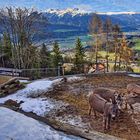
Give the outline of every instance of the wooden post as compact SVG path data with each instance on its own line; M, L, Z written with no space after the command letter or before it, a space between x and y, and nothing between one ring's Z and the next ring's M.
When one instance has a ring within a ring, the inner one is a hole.
M58 66L58 70L57 73L58 71L58 76L60 76L60 66Z
M65 66L62 66L62 72L64 78L65 72Z
M14 75L14 73L12 69L12 78Z

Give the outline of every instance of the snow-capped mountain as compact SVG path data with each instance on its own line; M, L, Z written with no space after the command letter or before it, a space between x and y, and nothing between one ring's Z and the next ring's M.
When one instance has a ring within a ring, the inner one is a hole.
M74 42L76 37L82 36L86 36L89 32L88 28L89 26L89 22L92 16L93 16L93 12L88 12L77 8L71 9L69 8L64 10L56 9L49 9L44 12L42 12L42 16L47 17L48 20L50 24L46 27L43 27L43 32L46 32L50 31L50 39L48 39L50 42L51 38L53 41L54 39L58 41L59 42L64 42L64 44L68 44L65 42ZM120 25L122 30L126 32L139 32L140 30L140 13L132 12L105 12L107 13L96 12L104 22L107 18L110 18L111 19L113 24L117 24ZM44 39L46 36L43 35Z
M47 8L46 13L55 14L59 16L64 16L66 14L71 14L73 16L79 15L82 16L82 15L96 13L100 15L129 15L140 14L140 12L129 12L131 11L125 12L91 12L79 9L80 8L69 8L65 9L48 9Z
M46 13L50 14L48 13L53 14L55 14L62 17L63 16L66 14L70 14L70 15L74 16L78 15L81 16L87 13L86 11L82 10L81 10L77 8L71 9L73 8L68 8L63 10L57 9L50 9L46 10Z
M49 9L45 12L41 14L43 14L43 16L47 17L50 23L54 24L69 25L77 27L81 27L83 29L87 29L88 27L89 21L94 13L87 12L83 10L77 9L79 8L75 8L73 9L69 8L64 10L54 9ZM136 30L140 29L140 13L132 12L105 12L107 13L96 12L101 18L104 22L106 20L104 19L110 18L114 24L119 24L125 31L132 30Z
M101 12L97 12L97 14L102 15L131 15L140 14L140 12L103 12L105 13Z

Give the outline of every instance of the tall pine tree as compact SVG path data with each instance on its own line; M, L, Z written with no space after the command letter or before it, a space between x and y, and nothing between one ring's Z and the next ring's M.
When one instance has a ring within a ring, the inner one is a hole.
M52 54L53 65L54 67L58 67L60 62L61 64L62 62L62 57L59 46L58 42L55 41L53 47L53 56Z
M50 53L47 48L45 44L43 43L41 48L40 51L41 64L41 68L45 68L50 66Z
M4 61L4 66L9 67L10 67L11 63L12 53L12 47L10 39L10 35L6 33L4 33L3 36L3 49L2 50L4 55L4 59L3 63Z
M78 37L76 41L75 55L75 59L74 63L78 70L80 67L84 62L84 57L85 53L84 55L84 50L80 39Z

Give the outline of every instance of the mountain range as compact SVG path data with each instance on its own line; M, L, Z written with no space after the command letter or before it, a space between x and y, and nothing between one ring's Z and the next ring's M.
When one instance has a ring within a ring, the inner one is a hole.
M40 13L41 15L41 20L40 18L35 25L36 27L39 31L36 35L34 39L35 42L39 43L46 42L47 45L52 45L53 41L58 41L61 45L63 47L72 47L74 44L77 37L80 37L85 46L90 39L90 36L88 35L89 31L88 26L89 28L89 22L92 17L94 13L90 12L85 12L83 8L83 10L76 8L73 9L69 8L64 10L56 9L49 9L44 12ZM140 35L139 33L140 31L140 13L136 12L114 12L98 13L96 12L104 22L107 18L110 18L113 24L116 24L120 25L121 29L128 34L131 34L128 36L132 36L132 33L136 36ZM2 32L2 28L1 26L0 31L1 32ZM43 21L43 25L42 22L42 21Z
M71 9L69 8L65 10L53 9L49 9L41 15L46 16L51 24L66 25L79 27L83 28L84 26L84 30L87 29L89 22L93 14L94 13L87 13L83 11L82 11L77 8ZM103 21L108 18L110 18L112 20L113 24L118 24L122 27L123 31L127 31L125 32L132 31L136 31L140 29L140 13L136 12L110 12L106 13L97 13L101 18Z
M49 9L44 12L42 12L42 16L47 18L49 22L49 24L48 26L43 28L43 31L45 35L45 31L50 33L47 37L50 41L50 37L52 40L55 39L60 42L63 41L68 40L69 38L73 40L73 38L75 38L79 36L83 36L88 34L88 28L89 22L91 18L93 15L93 13L91 13L80 10L77 8L71 9L69 8L64 10L56 9ZM104 13L97 13L104 22L107 18L110 18L113 24L117 24L121 26L122 31L129 33L131 32L136 33L138 34L140 30L140 13L136 12L108 12ZM44 28L47 28L47 30L44 30ZM43 37L44 39L46 38L44 37Z

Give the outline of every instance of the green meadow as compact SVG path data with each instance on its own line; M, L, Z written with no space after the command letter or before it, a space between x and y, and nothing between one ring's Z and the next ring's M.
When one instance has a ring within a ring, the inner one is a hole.
M140 51L140 39L135 39L134 42L136 43L134 47L134 50Z

